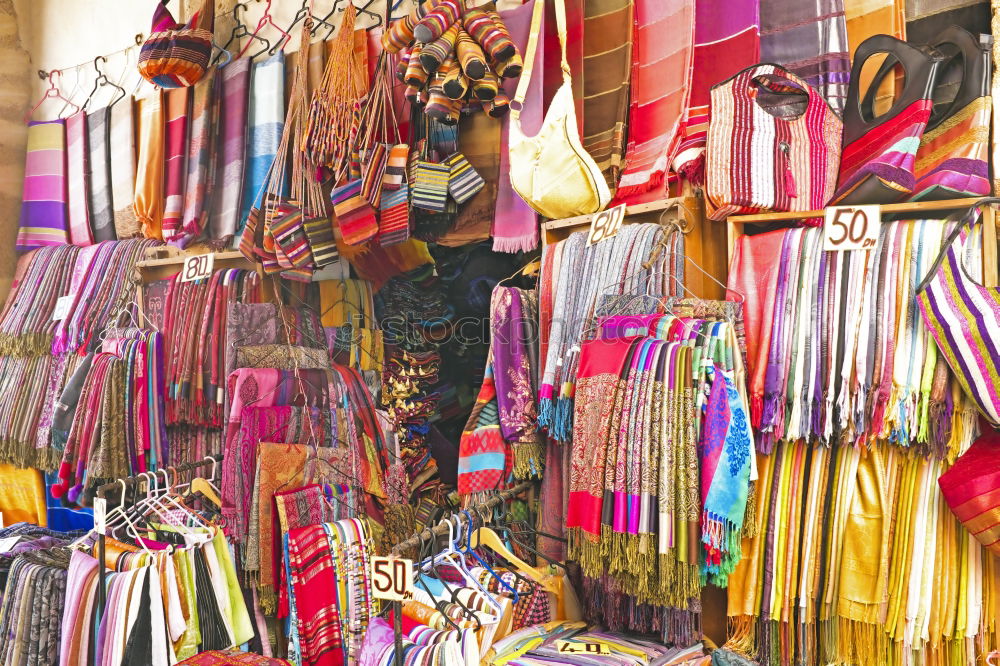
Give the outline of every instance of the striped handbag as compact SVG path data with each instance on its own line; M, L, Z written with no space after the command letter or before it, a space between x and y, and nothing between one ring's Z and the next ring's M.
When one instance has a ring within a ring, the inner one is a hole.
M953 25L942 32L929 46L944 58L934 85L933 110L917 151L914 172L916 181L910 200L934 200L986 196L992 192L989 174L990 126L993 100L990 95L991 65L990 40L976 37L963 28ZM937 100L939 93L946 98L941 102Z
M961 215L959 223L942 245L942 250L932 269L917 288L917 303L924 322L933 335L944 358L965 391L975 402L979 409L994 427L1000 426L1000 288L987 288L970 278L963 261L970 229L979 218L980 210L978 204ZM980 203L1000 203L1000 199L989 198Z
M157 4L152 23L151 33L140 49L138 65L139 72L145 79L162 88L175 88L192 86L203 77L209 65L213 47L214 15L214 0L204 0L201 8L186 25L177 23L166 6L169 0L162 0Z
M910 195L916 186L914 171L917 150L931 115L933 90L941 59L939 55L927 52L887 35L876 35L863 41L855 51L848 95L844 111L844 126L839 179L834 199L836 203L872 204L893 203ZM876 117L873 109L876 95L885 77L895 76L895 66L901 66L906 76L903 88L887 111ZM885 56L885 62L871 82L863 98L860 92L862 68L871 58Z
M706 186L711 219L724 220L728 215L780 211L814 210L825 206L835 189L842 128L841 121L823 97L801 78L777 65L759 64L743 70L711 90L711 112L707 137Z

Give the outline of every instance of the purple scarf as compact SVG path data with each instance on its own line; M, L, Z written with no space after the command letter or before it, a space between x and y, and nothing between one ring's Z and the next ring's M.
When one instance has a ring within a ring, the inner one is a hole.
M491 306L491 330L494 361L494 379L498 402L501 431L505 440L510 443L532 442L538 439L536 400L532 369L527 349L529 342L525 335L524 327L526 314L522 306L522 291L516 288L499 286L494 289Z

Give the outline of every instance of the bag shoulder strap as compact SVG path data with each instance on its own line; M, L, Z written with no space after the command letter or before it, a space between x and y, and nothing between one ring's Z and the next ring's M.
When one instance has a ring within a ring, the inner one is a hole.
M942 243L939 255L920 283L915 290L918 295L930 282L938 272L941 264L947 256L953 244L967 225L973 225L978 220L977 213L980 207L986 205L1000 205L1000 197L987 197L981 199L974 204L945 218L945 223L957 221L958 223L947 238Z
M531 80L536 55L541 35L541 26L545 4L545 0L535 0L528 44L524 62L513 102L510 107L516 119L518 118ZM572 78L567 56L567 21L565 4L564 0L554 0L558 36L561 50L561 65L563 84L571 84Z

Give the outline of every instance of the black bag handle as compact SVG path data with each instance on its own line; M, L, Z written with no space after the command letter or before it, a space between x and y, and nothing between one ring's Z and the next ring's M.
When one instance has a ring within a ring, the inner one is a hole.
M932 130L953 114L979 98L990 94L989 90L991 74L991 52L992 36L986 34L987 40L979 38L960 26L952 25L942 31L928 46L935 50L942 57L935 88L947 82L943 78L951 61L962 58L962 76L959 86L959 90L952 102L944 106L940 111L934 108L926 130Z
M843 145L848 145L875 128L894 117L915 101L929 98L933 88L941 58L936 54L931 55L909 44L888 35L874 35L860 44L855 52L848 95L844 111ZM872 108L875 92L882 80L897 63L901 65L905 73L905 88L888 111L879 117L875 117ZM869 58L880 53L885 53L889 56L871 84L863 100L864 107L859 99L860 93L860 77L863 66ZM863 108L869 112L870 120L866 120Z

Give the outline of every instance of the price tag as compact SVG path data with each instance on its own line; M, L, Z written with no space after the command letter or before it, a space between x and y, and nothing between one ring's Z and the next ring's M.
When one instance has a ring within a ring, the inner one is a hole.
M875 205L829 207L825 211L824 236L824 251L873 250L877 246L881 222L880 207Z
M371 557L371 573L372 589L374 598L401 601L412 598L413 592L413 560L391 557Z
M0 553L6 553L11 551L21 538L20 536L15 536L13 537L9 537L4 539L0 539Z
M626 210L626 206L622 204L615 207L592 215L590 228L587 241L588 247L596 243L616 235L620 228L624 219Z
M106 523L107 503L105 498L98 497L94 499L93 505L95 526L95 530L98 534L102 534L106 535L107 528Z
M607 655L611 654L609 644L598 642L584 642L565 640L556 640L555 645L559 653L572 654Z
M210 254L194 255L186 258L181 273L181 282L187 282L210 278L214 268L214 254Z
M72 294L58 298L54 307L52 318L53 321L61 321L65 319L69 313L75 298Z

